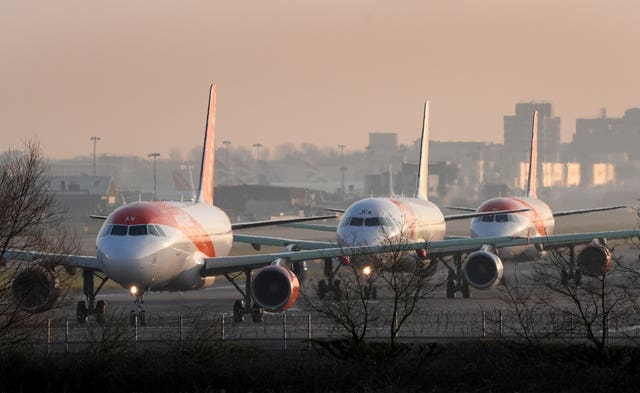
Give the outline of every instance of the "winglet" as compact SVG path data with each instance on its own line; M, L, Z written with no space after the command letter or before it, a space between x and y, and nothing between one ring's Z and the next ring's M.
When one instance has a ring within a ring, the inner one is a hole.
M423 121L420 152L420 158L418 170L418 178L416 194L416 198L427 200L428 198L428 168L429 146L429 109L430 105L429 100L426 100L424 106Z
M196 200L196 203L201 203L213 205L214 199L215 150L215 129L216 107L216 84L211 84L205 131L199 188Z
M527 189L527 197L537 198L537 165L538 125L538 112L536 109L533 114L532 135L530 150L530 157L528 178Z

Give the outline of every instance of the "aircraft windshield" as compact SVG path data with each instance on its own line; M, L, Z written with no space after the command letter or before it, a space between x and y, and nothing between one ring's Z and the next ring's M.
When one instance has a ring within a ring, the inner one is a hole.
M485 222L523 222L524 218L520 215L516 214L497 214L495 215L488 215L474 218L473 221L476 222L480 221Z
M105 236L109 234L116 236L139 236L150 235L160 237L166 237L165 233L161 227L157 225L150 224L148 225L134 225L130 226L122 225L113 225L105 226L102 231L100 236Z

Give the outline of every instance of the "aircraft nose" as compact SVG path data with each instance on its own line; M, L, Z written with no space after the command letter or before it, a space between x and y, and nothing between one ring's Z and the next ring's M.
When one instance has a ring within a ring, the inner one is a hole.
M98 254L100 255L104 271L110 279L127 288L133 285L143 288L150 286L153 280L153 274L152 267L155 261L154 248L152 244L146 244L140 241L131 242L130 239L121 239L121 241L112 241L98 246Z
M512 236L516 235L519 231L518 225L515 225L511 223L487 223L479 222L471 226L471 237L491 237Z
M370 228L361 228L338 231L338 243L342 246L348 247L351 246L378 245L389 243L393 238L393 234L384 232L377 227L372 227Z

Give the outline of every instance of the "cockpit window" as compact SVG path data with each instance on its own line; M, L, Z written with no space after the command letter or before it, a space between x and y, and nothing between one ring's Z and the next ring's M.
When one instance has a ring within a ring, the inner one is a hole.
M108 235L110 234L112 225L105 225L101 230L99 236L99 237L103 237Z
M127 233L131 236L134 236L147 235L147 225L134 225L129 227L129 232Z
M350 226L362 226L363 224L364 219L360 217L352 217L350 221Z
M507 214L499 214L495 216L495 222L509 222Z
M113 225L111 229L111 235L120 236L126 236L128 227L124 225Z
M159 232L158 231L156 226L154 225L148 225L148 233L151 235L156 236L160 236Z
M482 222L493 222L494 220L494 215L488 215L480 217L482 218Z
M380 224L379 218L377 217L373 217L369 218L366 218L364 222L365 226L379 226Z

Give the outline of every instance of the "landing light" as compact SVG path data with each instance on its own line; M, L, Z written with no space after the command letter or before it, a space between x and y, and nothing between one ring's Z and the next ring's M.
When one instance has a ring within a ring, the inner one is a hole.
M371 275L372 269L370 266L366 266L362 269L362 273L367 276Z
M138 290L137 285L136 287L135 285L130 287L130 293L132 296L136 296L138 294Z

